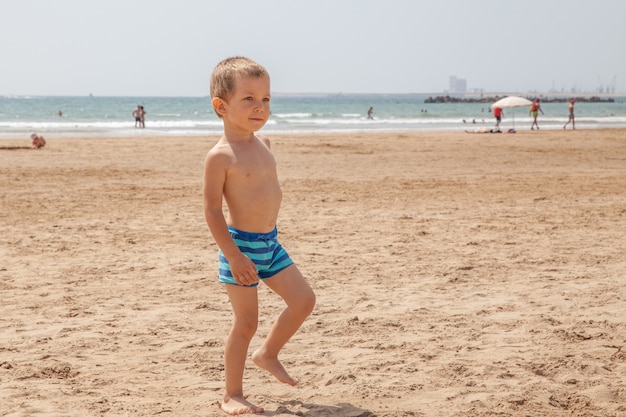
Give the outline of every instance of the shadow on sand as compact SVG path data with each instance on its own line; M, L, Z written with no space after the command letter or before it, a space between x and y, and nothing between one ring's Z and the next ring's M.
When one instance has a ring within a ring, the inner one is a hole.
M377 417L373 412L359 408L350 404L342 403L331 406L329 405L309 404L294 400L285 402L274 411L266 410L263 415L272 416L276 416L293 415L305 417Z
M31 149L31 147L27 146L0 146L0 150L14 150L27 149Z

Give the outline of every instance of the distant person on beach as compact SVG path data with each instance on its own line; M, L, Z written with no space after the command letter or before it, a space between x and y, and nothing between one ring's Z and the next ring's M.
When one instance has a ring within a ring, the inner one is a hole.
M572 128L575 129L575 122L574 109L575 99L571 99L568 107L569 113L569 117L568 121L564 125L563 129L566 129L567 125L571 122L572 122Z
M315 294L284 248L279 244L276 224L282 196L276 169L276 162L271 152L269 139L254 133L264 126L270 116L270 78L266 68L245 57L233 57L220 61L211 75L210 90L214 111L223 122L223 135L209 151L205 159L203 193L206 222L219 249L218 282L224 283L233 311L232 327L226 340L224 353L225 393L220 409L229 414L263 413L264 409L247 401L243 392L243 377L249 345L258 327L258 299L257 286L260 280L282 298L286 306L277 318L263 343L251 356L252 361L259 367L269 372L279 381L292 386L297 385L297 380L290 376L278 358L279 353L313 310L315 303ZM224 200L227 206L227 214L222 210Z
M480 129L470 130L465 130L466 133L501 133L501 131L500 129L478 128Z
M133 111L132 116L134 117L135 121L135 128L139 127L140 128L145 128L145 111L143 106L142 105L138 105L136 109Z
M536 98L530 108L529 115L532 115L533 119L533 123L531 125L531 130L534 130L535 125L539 131L539 127L537 121L538 112L540 111L543 116L544 112L541 108L538 97Z
M495 126L498 131L500 131L500 124L502 119L503 113L502 108L496 107L494 107L493 112L493 114L496 120L496 124Z
M367 112L367 119L372 120L373 118L373 107L369 107L368 111Z
M141 123L141 127L144 128L145 128L145 117L146 113L143 105L140 106L141 112L140 110Z
M140 127L141 127L141 107L139 104L136 109L132 112L132 116L134 117L135 121L135 128Z
M39 135L36 133L32 133L30 137L32 142L31 148L34 149L38 149L43 148L46 144L46 142L43 136Z

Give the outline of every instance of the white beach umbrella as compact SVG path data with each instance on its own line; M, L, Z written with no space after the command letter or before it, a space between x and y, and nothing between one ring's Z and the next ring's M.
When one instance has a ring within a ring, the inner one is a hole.
M522 97L516 96L508 96L497 101L490 106L493 108L505 108L524 107L531 106L533 103L529 100ZM512 117L513 121L513 129L514 127L514 110L513 113Z

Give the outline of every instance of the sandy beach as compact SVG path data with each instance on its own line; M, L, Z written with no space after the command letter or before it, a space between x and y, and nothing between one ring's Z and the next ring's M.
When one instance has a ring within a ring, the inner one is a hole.
M625 129L520 132L516 134L416 133L319 135L271 138L285 198L278 225L281 241L310 282L319 299L314 312L284 350L281 359L300 384L296 389L279 383L249 362L243 385L250 401L265 407L267 416L347 417L460 416L626 416L626 133ZM223 394L223 342L230 325L231 308L216 275L217 250L204 221L201 186L204 156L218 137L199 137L63 139L45 136L49 144L42 150L18 149L29 144L29 139L0 141L0 301L0 416L222 416L217 405ZM255 350L282 306L276 296L260 285L260 325L250 349Z

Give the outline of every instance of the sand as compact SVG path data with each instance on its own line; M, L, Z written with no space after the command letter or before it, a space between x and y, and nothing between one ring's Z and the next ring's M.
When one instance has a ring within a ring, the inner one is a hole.
M523 131L516 134L417 133L363 134L272 138L285 198L278 225L281 240L318 295L316 310L282 352L282 360L301 386L294 388L279 383L249 362L243 384L250 401L265 407L267 416L349 417L458 416L626 416L626 130L579 130L575 131ZM220 416L217 405L223 394L223 342L230 325L230 307L223 287L216 282L216 249L203 218L201 185L204 156L217 137L49 139L43 150L7 149L30 144L27 140L2 140L0 152L0 226L0 416ZM261 285L260 325L250 349L257 347L282 306L276 296Z

